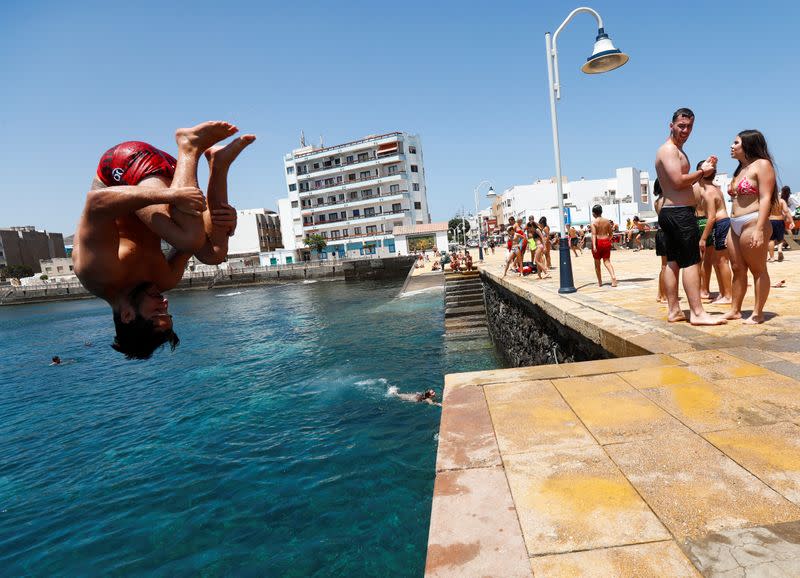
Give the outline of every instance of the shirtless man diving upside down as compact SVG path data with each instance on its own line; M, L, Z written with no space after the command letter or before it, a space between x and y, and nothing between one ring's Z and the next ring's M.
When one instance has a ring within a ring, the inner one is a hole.
M218 264L227 258L228 240L236 225L236 210L227 203L227 176L229 167L241 151L255 140L255 135L244 135L223 146L213 146L239 131L233 124L213 121L176 131L178 160L146 143L132 141L120 144L106 152L101 160L76 231L73 253L75 274L90 292L107 301L112 308L116 332L113 348L125 354L127 358L148 359L155 349L169 342L174 350L179 341L173 330L172 318L168 312L168 302L161 293L175 287L181 279L187 262L194 255L203 263ZM197 163L204 153L208 161L210 172L206 199L198 187ZM161 250L162 238L175 248L165 257Z

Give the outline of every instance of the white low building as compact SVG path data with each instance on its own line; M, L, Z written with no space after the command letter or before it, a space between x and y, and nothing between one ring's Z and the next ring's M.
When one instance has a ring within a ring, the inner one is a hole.
M255 255L264 252L268 252L283 248L281 236L281 224L278 215L273 211L263 208L237 210L237 226L234 235L229 239L228 252L229 256Z
M398 255L407 255L419 251L424 251L431 250L435 247L441 252L448 252L448 239L447 235L448 227L448 222L435 222L437 223L417 224L409 226L401 226L395 227L393 232Z
M591 207L597 204L602 205L604 216L618 223L625 223L627 219L637 215L641 218L652 218L656 215L653 209L652 186L649 174L632 167L618 168L614 178L570 181L563 177L562 187L565 210L565 220L573 225L587 224L591 222ZM507 223L509 217L525 219L532 215L538 220L544 215L552 231L559 231L557 184L555 179L544 180L540 179L529 185L517 185L505 190L501 196L500 202L503 223Z

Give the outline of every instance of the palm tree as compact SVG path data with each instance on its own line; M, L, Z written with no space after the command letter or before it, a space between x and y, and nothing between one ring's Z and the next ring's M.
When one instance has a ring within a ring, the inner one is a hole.
M315 251L318 255L323 252L327 245L326 239L320 234L316 233L312 233L304 239L304 244L308 247L313 251Z

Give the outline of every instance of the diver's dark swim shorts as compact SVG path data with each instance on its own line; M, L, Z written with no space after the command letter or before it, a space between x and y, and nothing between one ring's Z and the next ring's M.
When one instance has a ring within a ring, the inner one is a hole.
M129 141L114 146L103 154L97 169L97 178L107 186L136 185L148 177L162 176L170 182L174 174L176 163L176 159L164 152L146 143L138 141Z

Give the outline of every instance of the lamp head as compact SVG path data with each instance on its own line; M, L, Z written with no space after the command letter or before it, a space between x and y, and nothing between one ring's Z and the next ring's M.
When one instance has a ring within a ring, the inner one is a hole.
M489 197L495 197L496 195L496 194L492 186L490 186L486 196Z
M591 74L601 73L610 71L620 67L629 61L629 57L614 46L610 38L605 32L603 28L599 28L598 33L592 54L587 60L581 69L584 73Z

